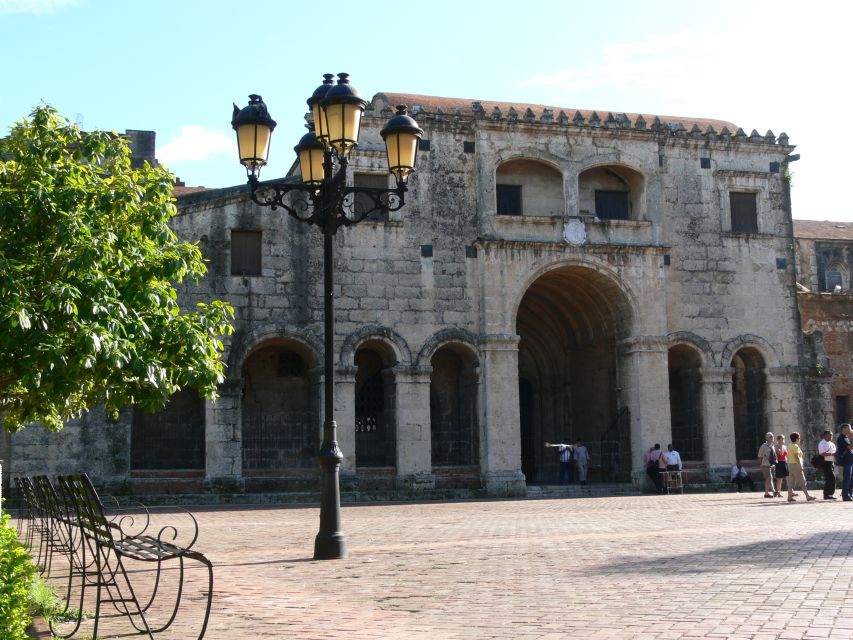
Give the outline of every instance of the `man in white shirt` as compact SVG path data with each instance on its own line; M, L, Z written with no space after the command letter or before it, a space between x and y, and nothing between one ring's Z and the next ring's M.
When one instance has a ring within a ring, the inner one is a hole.
M835 482L834 466L836 450L836 446L832 439L833 433L829 430L825 430L822 439L819 443L818 450L819 455L823 458L823 471L825 483L823 490L824 500L837 500L834 495L836 480Z
M754 484L746 469L742 466L741 461L737 461L735 465L732 466L731 471L731 482L737 484L737 491L741 492L744 484L748 485L750 491L754 491Z
M682 462L679 453L674 449L672 444L668 444L668 450L665 454L667 467L667 471L682 471Z
M546 442L545 447L554 447L558 449L559 457L559 484L570 484L573 482L572 473L572 468L573 446L569 444L554 444Z

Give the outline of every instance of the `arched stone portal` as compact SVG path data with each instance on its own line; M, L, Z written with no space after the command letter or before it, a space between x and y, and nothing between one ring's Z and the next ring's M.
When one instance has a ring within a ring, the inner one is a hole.
M294 470L317 469L316 455L319 444L319 424L317 406L316 382L312 377L310 371L314 358L308 349L297 343L285 340L267 344L256 350L247 358L243 366L244 384L242 402L242 421L243 469L246 476L261 475L290 476Z
M676 451L680 453L682 460L697 461L704 461L704 441L701 387L701 358L695 349L679 343L668 350L670 412L672 437L672 443Z
M631 308L625 293L612 278L588 267L564 266L550 271L539 277L524 294L517 313L516 330L519 336L519 385L522 468L528 483L548 483L558 478L558 460L553 449L545 449L544 443L582 440L590 450L594 464L601 465L604 458L610 466L620 466L618 461L625 457L624 470L630 470L630 435L626 429L619 429L620 394L617 342L629 334L631 323Z
M369 467L392 468L396 466L396 392L393 368L396 362L392 349L382 341L368 340L360 345L355 353L354 362L357 368L355 380L355 443L356 465L361 468Z
M470 352L458 345L450 344L439 348L431 358L430 395L430 422L432 463L433 467L466 466L479 464L479 427L477 413L477 385L476 364L471 357Z
M735 369L732 379L735 441L736 457L741 460L751 460L756 458L757 451L764 438L767 428L767 423L765 402L766 396L766 388L765 359L755 347L744 347L734 354L731 365Z

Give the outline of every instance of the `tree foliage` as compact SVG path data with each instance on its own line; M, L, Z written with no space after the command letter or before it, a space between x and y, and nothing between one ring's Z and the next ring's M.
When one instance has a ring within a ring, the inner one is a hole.
M12 128L10 136L0 141L0 416L6 429L13 432L36 420L54 431L62 428L64 421L101 402L113 415L127 403L157 411L177 389L190 385L212 399L223 376L221 336L231 332L232 308L224 303L200 304L190 313L179 308L175 283L198 280L207 271L197 246L180 242L167 223L176 212L172 197L173 177L164 169L147 165L133 169L125 140L107 131L83 132L49 106L42 105Z

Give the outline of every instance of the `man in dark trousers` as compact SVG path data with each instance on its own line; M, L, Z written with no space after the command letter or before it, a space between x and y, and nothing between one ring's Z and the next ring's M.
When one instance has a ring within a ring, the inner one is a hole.
M558 449L559 456L559 484L571 484L573 481L573 471L571 463L573 446L568 444L553 444L546 442L545 447L554 447Z
M663 454L659 443L656 443L647 455L646 460L646 471L655 486L657 494L663 494L663 480L661 476L660 461L661 457Z
M825 482L823 490L824 500L837 500L834 495L835 489L835 482L834 467L836 451L836 445L832 441L832 432L829 430L825 430L818 447L818 453L823 459L823 470Z
M850 424L846 423L841 425L841 433L838 438L836 445L837 449L836 454L837 458L836 465L843 467L842 495L842 501L853 501L853 435Z

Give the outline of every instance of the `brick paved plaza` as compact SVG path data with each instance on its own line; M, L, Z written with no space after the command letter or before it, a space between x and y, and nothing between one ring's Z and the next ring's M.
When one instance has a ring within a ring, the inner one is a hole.
M765 500L760 493L344 506L343 521L351 556L347 560L317 562L310 559L318 523L317 508L216 508L197 512L202 531L198 546L215 565L215 595L207 639L275 638L418 639L509 638L845 638L853 638L853 564L847 556L853 540L853 507L840 502L788 503L780 499ZM182 613L174 631L157 637L189 638L194 621ZM125 621L108 621L113 632L130 631ZM194 584L189 588L194 603L200 598Z

